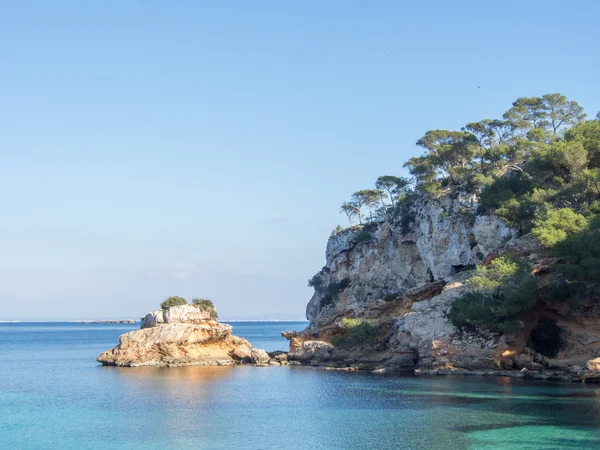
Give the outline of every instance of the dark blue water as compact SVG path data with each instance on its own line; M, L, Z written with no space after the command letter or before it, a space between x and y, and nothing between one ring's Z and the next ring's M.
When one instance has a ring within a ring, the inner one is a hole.
M130 325L36 324L0 324L0 449L405 449L453 449L472 448L501 449L600 448L600 387L577 384L554 384L497 378L453 377L405 377L321 370L298 367L267 367L112 368L97 366L95 356L117 343L119 335L137 326ZM232 323L235 334L248 338L257 348L286 348L279 331L304 328L304 323L238 323Z

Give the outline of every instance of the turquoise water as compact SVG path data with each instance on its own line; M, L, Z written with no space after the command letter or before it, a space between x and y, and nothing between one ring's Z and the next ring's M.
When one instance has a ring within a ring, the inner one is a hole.
M300 367L114 368L97 366L95 359L98 354L116 344L120 334L136 327L132 325L33 324L0 324L0 449L372 449L509 449L600 448L600 386L575 384L554 384L497 378L395 376L320 370ZM285 349L286 341L279 337L279 331L304 328L305 323L232 323L235 333L249 339L257 348Z

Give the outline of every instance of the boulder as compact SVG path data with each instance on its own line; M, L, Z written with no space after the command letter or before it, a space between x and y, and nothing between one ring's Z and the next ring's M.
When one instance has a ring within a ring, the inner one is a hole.
M250 347L240 346L238 346L233 350L232 355L235 359L243 363L247 363L251 362L251 351Z
M253 364L260 365L268 364L270 360L271 359L266 351L262 349L252 349L251 352L250 358Z
M588 370L593 371L600 371L600 357L588 360L585 364L585 368Z
M157 310L149 313L141 319L141 329L154 327L165 322L164 317L164 313L162 309L161 310Z

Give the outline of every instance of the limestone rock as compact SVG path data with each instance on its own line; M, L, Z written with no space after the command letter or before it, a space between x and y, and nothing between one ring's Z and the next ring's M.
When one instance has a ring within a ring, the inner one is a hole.
M149 313L141 319L141 329L154 327L165 322L164 317L164 313L162 309L161 310L157 310Z
M241 353L250 348L250 344L244 340L231 335L231 326L213 321L208 321L202 324L181 324L173 323L137 330L124 334L120 337L118 346L100 355L97 360L104 365L129 366L171 366L194 365L215 365L232 364L236 361L230 356L235 352Z
M253 349L252 348L250 357L253 364L261 365L266 364L268 364L271 358L269 356L267 352L263 349Z
M171 307L166 311L158 310L148 314L141 320L141 329L120 335L118 346L101 354L97 360L104 365L136 367L134 366L174 366L197 365L227 365L249 361L252 355L250 342L232 335L232 326L209 319L211 311L205 311L190 305Z
M586 303L584 312L570 311L567 302L546 302L544 298L544 277L553 262L545 256L539 242L531 235L519 236L497 216L479 213L478 197L452 188L435 195L415 193L410 202L399 206L382 221L352 227L332 235L327 242L325 265L315 277L318 286L305 311L310 324L305 331L282 333L290 342L289 360L296 363L358 369L378 364L389 370L411 370L432 373L495 373L500 370L545 379L600 379L600 358L596 358L600 348L600 303L592 301ZM534 308L520 317L516 331L504 334L480 328L456 328L449 319L454 301L467 292L466 280L473 275L476 265L487 264L507 252L527 259L535 275L540 275L540 294ZM361 319L379 327L381 333L371 347L358 345L349 350L328 345L339 331L341 318ZM530 335L542 318L555 319L560 329L561 347L552 360L529 349L533 344Z
M251 349L250 347L242 346L238 346L232 351L232 355L235 359L240 361L241 362L250 362L251 360Z
M165 323L187 323L198 324L211 318L211 311L207 309L201 309L191 305L182 305L169 308L168 310L164 312L164 319Z
M499 217L477 215L477 197L470 194L458 193L436 197L421 195L417 198L410 210L404 214L387 216L384 222L369 225L372 238L366 242L359 242L360 227L353 227L332 236L327 243L325 268L321 273L325 288L317 291L307 306L306 314L311 323L309 328L318 329L335 318L357 312L356 316L362 316L361 310L372 301L385 298L400 298L411 289L439 280L443 280L472 265L483 262L486 256L502 247L514 233ZM339 294L337 302L323 302L323 298L327 293L327 286L347 278L352 283ZM407 214L415 219L407 230L403 219Z
M334 346L328 342L315 340L308 340L303 342L302 347L305 352L312 352L325 351L329 351L333 350Z
M589 360L585 363L585 367L587 370L599 372L600 370L600 358L596 358Z

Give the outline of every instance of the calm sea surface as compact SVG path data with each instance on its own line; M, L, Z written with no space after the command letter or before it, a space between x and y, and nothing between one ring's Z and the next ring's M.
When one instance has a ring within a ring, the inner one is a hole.
M100 366L94 361L98 354L116 344L119 336L138 325L23 324L0 324L0 449L406 449L509 449L600 448L600 386L575 384L555 384L469 377L408 377L320 370L300 367L113 368ZM261 323L233 322L234 333L250 340L256 348L286 349L286 342L278 335L281 330L304 329L305 323L291 322Z

